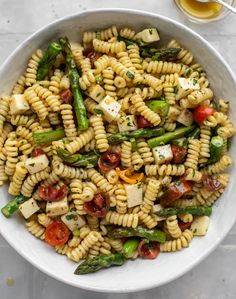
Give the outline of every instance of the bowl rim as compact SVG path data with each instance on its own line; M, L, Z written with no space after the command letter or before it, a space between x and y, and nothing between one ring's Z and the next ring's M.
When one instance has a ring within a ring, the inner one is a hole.
M169 22L187 31L196 38L200 40L204 44L213 52L226 68L230 75L236 87L236 76L226 61L216 49L203 37L192 29L185 25L169 17L154 13L135 9L123 8L100 8L98 9L88 9L88 10L64 16L41 27L35 32L28 37L15 48L0 66L0 75L3 73L8 64L30 40L40 34L45 30L63 21L75 18L81 15L85 16L90 14L99 13L125 13L148 16ZM61 277L56 275L34 261L34 259L27 255L27 253L20 250L14 242L11 242L7 235L3 234L0 225L0 232L3 237L12 248L26 260L31 264L42 272L55 279L71 286L95 292L112 293L122 293L137 292L155 288L166 284L182 276L207 257L210 253L214 251L227 235L232 228L236 221L236 217L226 231L225 235L220 238L215 239L215 241L212 246L210 246L195 259L176 274L172 275L170 271L170 277L164 282L154 283L147 280L145 286L137 286L124 289L114 288L113 289L98 287L92 287L88 285L79 285L71 281L65 277Z

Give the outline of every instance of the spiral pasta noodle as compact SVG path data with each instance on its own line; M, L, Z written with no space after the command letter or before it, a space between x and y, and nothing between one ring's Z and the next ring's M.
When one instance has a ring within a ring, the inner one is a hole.
M185 173L185 179L191 181L200 182L202 179L202 174L201 172L191 168L188 168Z
M83 202L91 201L93 198L97 190L96 184L95 186L92 182L86 182L83 186L83 191L81 195L81 200L82 198Z
M214 174L218 174L222 172L228 167L232 164L232 159L227 155L223 155L220 160L217 162L206 167L201 170L202 174L210 175Z
M140 95L136 95L131 97L131 101L134 105L138 112L148 120L155 126L156 126L159 124L161 120L159 115L147 107L143 101L143 100Z
M33 174L28 175L23 183L21 188L21 192L24 196L29 197L32 195L34 188L39 182L48 178L49 176L49 170L48 168Z
M188 223L193 221L193 215L191 214L180 214L179 213L178 218L185 223Z
M182 232L178 225L178 223L177 216L175 215L173 216L171 216L166 219L166 227L168 232L171 236L172 238L177 239L182 235Z
M207 88L202 88L202 89L198 91L199 90L194 91L190 94L186 97L188 98L182 99L180 101L180 106L184 108L193 108L197 106L203 102L210 99L211 100L213 96L213 93L211 89Z
M125 142L122 142L121 149L121 162L122 166L127 168L131 167L132 163L131 154L132 156L131 142L127 141L123 141Z
M77 168L70 166L68 166L59 161L55 161L53 165L53 169L56 175L60 176L58 177L73 179L75 178L80 179L86 179L87 177L87 171L82 168Z
M92 169L88 169L87 172L88 176L95 185L103 191L107 191L108 192L112 190L113 190L113 186L106 180L104 176L103 176L97 171L95 169L91 168Z
M158 175L162 176L165 175L170 176L168 175L175 176L182 176L185 172L185 166L181 164L180 165L170 164L168 165L146 165L145 168L145 172L147 176L154 176Z
M86 217L89 228L93 231L97 231L99 227L99 220L98 218L93 216L87 215Z
M131 227L136 228L138 224L138 220L139 218L138 214L121 214L114 212L110 211L106 214L106 218L105 218L108 223L118 225L125 227Z
M71 184L70 182L71 195L73 202L77 211L79 215L85 215L86 213L83 206L84 205L84 201L81 197L81 195L83 191L83 185L81 180L79 179L72 179Z
M109 183L113 185L116 185L117 181L118 183L119 177L117 173L114 169L112 169L108 171L104 174Z
M116 202L116 211L120 214L125 214L127 211L127 196L126 191L124 187L120 182L119 184L117 184L116 188L114 194L115 192Z
M24 75L21 75L14 86L13 85L12 94L23 94L25 87L26 79Z
M138 212L138 215L140 220L146 227L150 229L154 228L157 224L157 220L152 216L146 213L141 210L141 211Z
M142 64L143 70L149 73L156 74L171 74L176 73L180 75L182 75L186 72L190 70L191 73L191 69L188 68L188 66L181 64L170 62L156 61L152 61L148 62L144 60Z
M119 42L115 42L111 43L104 41L99 40L97 39L93 39L93 46L95 51L108 54L111 53L118 53L124 51L126 48L125 43L123 41Z
M121 240L119 239L113 239L106 237L105 236L105 241L117 252L122 253L123 251L123 244Z
M42 51L39 49L37 49L35 53L32 56L28 63L25 75L26 80L25 81L25 85L28 86L32 86L36 81L36 77L37 71L39 64L40 60L42 59L43 55Z
M152 179L148 181L147 187L144 196L143 202L141 208L141 210L145 213L150 213L154 204L154 202L156 199L157 195L160 190L160 182L157 180Z
M136 151L132 153L131 156L131 163L134 169L134 170L138 171L143 165L144 163L142 158L140 154L138 154L140 153Z
M53 221L49 216L44 213L40 213L42 214L38 214L38 223L44 227L46 227L50 224L54 222Z
M111 67L108 67L108 68L102 71L104 86L104 90L105 88L106 95L109 95L113 97L116 97L116 88L114 84L114 72Z
M10 176L11 176L14 174L18 160L18 146L17 148L18 143L17 141L15 132L11 132L8 136L8 137L5 143L4 148L6 150L6 154L7 158L6 157L5 173Z
M66 145L66 149L72 154L78 151L91 141L94 137L94 132L93 128L90 127L90 128L81 134L80 135L80 136L73 139L75 140L71 142Z
M32 221L27 221L25 225L26 225L27 230L34 236L39 239L44 240L44 234L45 230L44 227L41 226L37 221L31 220Z
M142 158L144 165L148 165L154 162L154 159L151 151L149 146L148 145L145 141L146 140L142 138L137 140L137 147L140 154Z
M55 94L59 94L60 90L60 83L62 79L63 73L63 72L58 69L57 68L54 72L53 76L51 78L49 88L48 87L49 91L50 91Z
M102 55L101 57L97 59L94 63L95 69L94 73L97 74L99 74L100 73L110 65L110 60L108 56L106 55Z
M32 108L38 116L39 120L43 120L47 117L48 113L48 111L43 101L38 97L36 92L35 91L33 87L26 89L24 94L25 94L26 99Z
M108 143L104 126L103 122L102 117L101 115L92 115L90 119L91 124L94 130L95 137L96 141L97 148L98 148L100 152L105 152L108 148L109 147Z
M210 145L211 131L210 127L204 125L200 127L200 141L201 145L200 150L200 154L199 163L202 164L203 164L207 163L208 159L210 156Z
M136 32L130 28L126 27L125 27L121 29L119 33L120 35L121 36L128 39L132 39L136 40L135 39Z
M8 193L12 195L17 195L20 193L23 182L26 176L28 171L27 170L25 167L24 162L21 161L16 164L16 168L11 182L9 186Z
M10 98L6 96L5 96L1 98L0 99L0 133L2 133L2 128L3 130L4 123L6 120L7 115L9 111L9 108Z
M231 137L236 133L236 129L230 120L227 119L225 123L222 125L224 126L222 126L217 129L217 133L222 137L226 139Z
M74 122L72 110L72 106L69 104L62 104L60 107L62 118L63 124L65 129L65 133L67 137L69 140L73 140L77 135L76 127Z
M43 87L38 84L34 84L32 87L33 90L35 91L39 98L46 102L48 106L49 106L52 111L57 112L60 110L60 105L59 96L54 94L48 89Z
M171 252L178 251L184 248L188 247L189 243L191 242L193 237L193 233L190 230L186 229L179 238L175 240L167 241L164 243L160 245L160 251L163 252Z
M189 142L188 147L188 151L186 160L184 165L189 168L191 168L195 170L197 170L199 161L199 157L201 146L200 141L196 139L190 139Z

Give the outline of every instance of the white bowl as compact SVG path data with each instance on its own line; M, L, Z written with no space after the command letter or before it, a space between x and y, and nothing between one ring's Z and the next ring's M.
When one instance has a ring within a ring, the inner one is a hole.
M190 247L177 253L162 254L155 260L139 260L127 262L124 266L112 268L89 275L77 276L73 274L77 265L63 256L56 254L53 249L29 234L24 227L22 219L16 215L10 219L0 216L0 231L3 236L18 253L38 268L49 275L68 284L89 290L105 292L127 292L138 291L162 285L184 274L207 256L224 238L236 220L236 202L234 196L236 192L234 165L231 169L231 177L230 184L222 197L213 209L213 214L211 218L211 224L207 236L203 238L194 238ZM193 31L185 26L166 17L154 14L139 11L124 9L104 9L85 12L61 19L45 27L34 34L24 42L13 52L2 66L0 72L1 92L9 92L17 79L24 71L27 61L34 50L39 47L46 47L51 40L63 35L67 35L74 40L78 40L84 30L95 30L115 24L119 26L131 26L138 30L149 26L158 27L163 42L164 41L174 38L193 52L194 56L203 66L207 72L211 85L217 98L222 97L231 101L231 117L235 123L236 105L236 82L233 74L227 63L209 43ZM9 198L6 188L0 188L1 207L5 204ZM236 143L234 140L231 150L231 156L236 160Z

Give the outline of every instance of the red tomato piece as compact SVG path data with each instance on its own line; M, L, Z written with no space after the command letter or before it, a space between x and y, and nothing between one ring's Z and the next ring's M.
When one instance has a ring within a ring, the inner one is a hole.
M159 254L159 243L155 242L156 241L141 240L138 247L138 252L140 257L146 259L155 259Z
M179 220L178 219L178 224L181 230L181 231L185 231L186 229L190 228L190 227L192 223L193 222L189 222L185 223L183 221Z
M120 161L120 154L118 152L108 151L107 151L99 158L98 163L99 168L103 171L108 171L112 169L113 169L119 165Z
M217 179L213 178L210 176L203 176L203 183L206 189L210 191L210 192L214 192L217 191L223 187L221 183Z
M210 106L206 105L202 105L198 106L194 109L193 116L195 122L200 125L211 115L215 112L216 112L216 110Z
M83 51L84 56L85 56L90 59L90 61L93 67L95 61L100 57L101 57L101 55L98 51L97 53L93 48L88 48Z
M168 206L173 202L182 197L183 195L192 191L192 185L190 182L183 179L173 182L175 183L169 187L168 190L166 190L163 196L160 201L160 203L163 207L167 207Z
M138 116L137 117L137 124L138 128L142 128L151 127L153 126L151 122L146 119L146 118L141 115L140 115Z
M68 189L66 185L64 185L58 189L54 188L56 187L51 186L43 187L45 186L40 186L39 189L39 194L40 198L41 198L46 201L57 201L62 199L65 198L68 192Z
M92 200L84 203L84 208L87 213L92 216L99 218L104 217L107 213L109 209L110 205L110 201L109 196L107 193L102 192L97 194L96 194Z
M183 163L183 161L187 153L187 149L183 147L175 145L171 145L171 149L173 154L173 157L172 161L174 164L178 164Z
M59 95L60 95L60 97L63 103L67 103L65 104L71 103L73 95L72 94L71 90L69 89L64 89L66 90L62 90Z
M31 152L32 157L36 157L42 155L46 155L46 154L43 149L39 147L35 147L32 151L32 154Z
M60 221L56 221L48 225L45 231L45 239L47 243L51 246L59 246L63 245L67 242L69 238L70 232L66 225L62 222Z

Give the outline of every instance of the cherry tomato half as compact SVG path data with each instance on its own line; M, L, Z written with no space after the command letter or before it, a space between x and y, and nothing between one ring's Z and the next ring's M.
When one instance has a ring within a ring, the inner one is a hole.
M31 152L32 157L36 157L42 155L46 155L46 154L43 149L39 147L35 147L32 151L32 154Z
M183 179L182 179L174 182L165 192L160 201L160 203L163 207L167 207L168 206L173 202L182 197L183 195L192 191L192 185L190 182Z
M171 145L171 149L173 154L173 158L172 161L174 164L178 164L183 163L183 161L187 153L187 150L183 147L175 145Z
M217 179L213 178L210 176L205 175L204 177L203 175L203 184L205 188L211 192L213 192L217 191L223 187L221 183Z
M140 257L146 259L155 259L159 254L159 243L155 242L156 241L141 240L138 247L138 252Z
M71 91L69 90L71 89L65 89L61 91L59 95L60 95L60 98L64 104L65 102L66 104L71 103L72 99L73 96Z
M92 216L99 218L104 217L107 213L109 209L110 205L110 201L109 196L107 193L101 192L102 193L97 193L91 201L87 202L84 203L84 208L87 213Z
M151 122L149 122L146 118L141 115L140 115L138 116L137 117L137 124L138 128L142 128L151 127L153 126Z
M111 151L107 151L99 158L98 163L99 168L103 171L108 171L112 169L113 169L119 165L120 161L120 154L116 152Z
M194 109L193 116L195 122L200 125L211 115L216 111L215 109L207 105L202 105L198 106Z
M63 245L67 242L69 238L70 232L66 225L62 222L60 221L56 221L48 225L45 231L45 239L47 243L51 246L59 246Z
M178 226L180 227L181 231L185 231L186 229L190 228L191 224L193 223L191 222L186 222L186 223L180 220L178 220Z
M40 198L41 198L46 201L57 201L62 199L65 198L68 192L68 189L66 185L64 185L59 188L61 189L56 189L55 187L51 186L43 187L45 186L40 186L39 189L39 194Z

